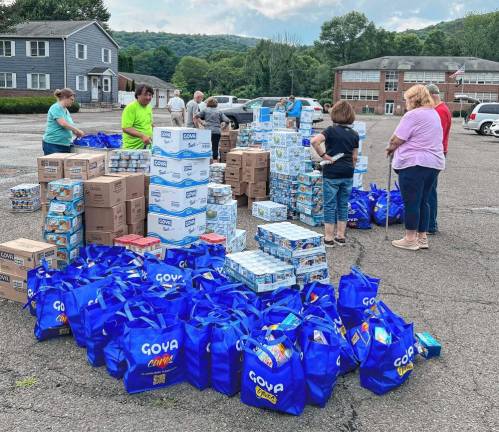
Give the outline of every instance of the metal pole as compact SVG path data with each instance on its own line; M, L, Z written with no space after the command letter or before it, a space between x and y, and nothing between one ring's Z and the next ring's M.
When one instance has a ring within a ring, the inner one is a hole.
M385 240L389 240L388 235L389 217L389 213L391 197L391 183L392 167L392 163L393 155L391 155L388 159L388 169L387 190L387 206L386 210L385 229Z

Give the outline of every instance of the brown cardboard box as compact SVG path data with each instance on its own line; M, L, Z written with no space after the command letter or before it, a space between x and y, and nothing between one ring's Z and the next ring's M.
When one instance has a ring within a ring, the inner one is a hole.
M243 169L239 167L235 167L227 165L225 171L225 179L231 181L231 180L236 181L242 181L243 179Z
M230 144L231 148L235 148L237 145L237 140L239 133L239 129L235 129L237 130L230 130L229 132L229 136Z
M145 220L143 220L136 223L127 225L128 229L128 234L136 234L141 236L145 236Z
M234 151L230 151L227 155L227 169L229 166L236 167L241 167L242 165L243 151L241 150L232 150Z
M53 154L40 157L37 158L38 174L38 178L39 182L47 182L59 179L64 177L64 160L74 155L70 153L53 153Z
M145 196L145 181L144 174L138 173L114 173L108 175L113 176L121 177L125 178L126 184L126 200L130 200L141 197Z
M222 150L221 149L219 150L220 156L220 162L222 163L226 163L228 151Z
M237 201L237 207L243 207L247 205L248 205L248 197L245 195L237 195L233 194L233 199Z
M102 176L84 182L85 200L85 206L94 207L112 207L124 202L126 195L125 190L126 180L120 177Z
M246 194L247 190L248 183L239 181L240 180L226 180L226 184L228 184L231 186L233 194L237 195L241 195Z
M125 226L118 227L118 229L112 232L106 231L86 231L85 237L87 244L99 244L104 245L113 246L115 238L128 234L128 230L127 225L123 225Z
M25 277L28 270L38 267L42 263L42 259L45 258L51 268L56 268L56 246L51 244L22 238L0 244L0 270L4 272Z
M126 224L132 224L137 223L144 220L146 216L145 203L145 199L143 196L141 197L126 201Z
M45 204L49 203L49 199L47 195L48 186L48 182L40 182L40 201L42 205Z
M98 154L82 153L80 154L74 154L64 160L64 176L67 178L79 180L86 180L105 175L105 154Z
M41 210L42 220L42 224L44 224L49 210L50 204L48 203L44 203L42 204L41 205Z
M269 166L270 158L270 152L258 150L251 150L243 152L243 168L261 168Z
M114 232L126 225L126 206L124 202L113 207L104 208L100 207L85 207L85 218L86 230L91 231L101 231Z
M267 196L263 197L260 197L248 198L248 210L251 211L252 211L252 206L254 202L259 201L266 201L270 198Z
M146 200L146 206L148 206L149 196L150 177L151 176L147 174L145 175L144 176L144 193Z
M243 169L243 173L242 180L249 183L266 182L268 181L268 167L256 168L252 167L248 167Z
M259 182L255 183L248 183L247 195L251 198L256 198L263 197L267 196L267 182Z
M26 303L27 299L27 281L25 276L14 275L0 270L0 298L4 298L21 303Z

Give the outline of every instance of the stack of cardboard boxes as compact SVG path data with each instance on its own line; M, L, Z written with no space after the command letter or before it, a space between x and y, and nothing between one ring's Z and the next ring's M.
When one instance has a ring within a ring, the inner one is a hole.
M111 176L122 177L125 181L125 190L126 220L128 234L136 234L144 237L145 231L146 208L145 191L145 187L146 183L144 174L126 173L119 173L117 174L111 174Z
M221 137L219 146L220 162L226 162L227 155L230 151L236 147L239 130L231 130L227 132L223 131Z
M56 246L51 244L21 238L16 240L11 241L0 244L0 297L22 303L26 303L27 299L27 275L29 271L41 265L44 258L52 269L56 267Z

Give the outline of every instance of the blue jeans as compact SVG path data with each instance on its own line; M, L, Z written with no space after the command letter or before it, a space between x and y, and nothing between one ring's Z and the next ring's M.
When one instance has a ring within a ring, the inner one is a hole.
M55 153L70 153L71 146L67 145L51 144L44 141L42 141L42 146L44 154L45 155L49 155Z
M413 166L404 169L398 170L400 191L404 202L405 210L405 216L404 221L406 230L424 232L428 231L430 216L430 207L428 202L431 191L435 188L435 184L439 171L435 169L419 166Z
M435 181L434 186L431 191L428 199L428 203L430 208L428 233L429 232L433 233L438 231L437 215L438 211L438 194L437 190L438 186L438 173Z
M346 222L348 219L348 202L351 194L353 183L353 179L349 178L335 179L323 178L324 211L324 222L330 224L335 224L339 221Z

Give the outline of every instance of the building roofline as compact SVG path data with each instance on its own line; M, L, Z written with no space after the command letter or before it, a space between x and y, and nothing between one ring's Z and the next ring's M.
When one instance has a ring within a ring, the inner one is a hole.
M68 37L67 38L90 26L94 24L98 26L101 31L108 37L115 46L119 49L120 47L118 44L111 36L100 24L97 20L95 20L81 27L69 34L64 37Z

